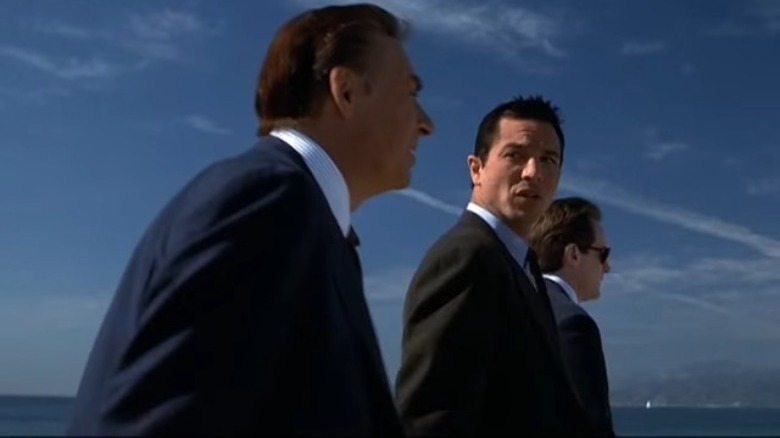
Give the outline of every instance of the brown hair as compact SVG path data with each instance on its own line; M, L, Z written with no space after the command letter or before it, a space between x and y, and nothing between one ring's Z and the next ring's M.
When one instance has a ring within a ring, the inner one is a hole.
M317 106L329 90L328 75L334 67L345 66L364 73L369 66L375 38L382 35L397 39L405 38L409 25L379 6L368 4L355 4L342 6L330 6L306 11L291 19L278 31L270 45L259 75L255 98L255 110L260 123L260 135L267 134L285 120L293 120L310 115L317 110Z
M584 252L595 242L594 223L601 222L601 211L594 203L579 197L570 197L555 200L540 218L534 223L529 238L529 246L536 252L541 271L545 273L555 272L562 267L562 260L565 248L569 244L573 243Z

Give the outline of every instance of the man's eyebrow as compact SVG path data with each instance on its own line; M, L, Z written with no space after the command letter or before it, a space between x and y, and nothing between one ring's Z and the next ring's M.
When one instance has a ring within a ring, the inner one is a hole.
M543 148L543 152L545 155L552 156L558 158L560 157L560 153L547 145L546 143L542 142L536 142L541 144ZM525 148L530 145L531 141L523 141L521 142L511 142L504 145L504 148Z

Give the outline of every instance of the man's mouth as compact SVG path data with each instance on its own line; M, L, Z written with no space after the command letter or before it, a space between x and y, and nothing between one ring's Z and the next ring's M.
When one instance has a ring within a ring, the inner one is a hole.
M539 199L540 197L538 193L534 191L526 189L524 189L517 192L517 196L534 199Z

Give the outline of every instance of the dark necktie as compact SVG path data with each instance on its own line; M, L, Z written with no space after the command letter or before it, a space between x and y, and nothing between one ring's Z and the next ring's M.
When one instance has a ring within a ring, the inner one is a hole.
M530 281L535 290L538 292L539 288L535 277L532 268L531 269L532 264L530 252L526 252L526 256L522 268L524 272Z
M362 278L362 268L359 255L356 249L359 246L360 242L359 238L354 230L351 226L346 237L347 242L349 245L350 252L353 258L353 260Z

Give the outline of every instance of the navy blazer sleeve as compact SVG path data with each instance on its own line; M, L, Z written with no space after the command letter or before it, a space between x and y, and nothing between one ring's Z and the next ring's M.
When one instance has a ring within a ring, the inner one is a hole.
M107 388L108 393L85 395L81 403L101 414L90 416L92 424L79 424L77 407L75 432L106 434L221 434L254 430L273 430L274 406L279 406L279 416L285 415L285 397L269 400L276 378L291 366L289 350L301 326L307 319L307 295L316 294L303 279L318 274L314 253L318 224L312 210L312 183L302 172L257 169L227 177L224 167L196 180L163 211L141 241L129 265L95 348L110 349L125 342L119 363L105 363L118 354L99 355L88 367L82 387ZM89 367L115 369L108 384L89 379L108 379L107 373L91 372ZM263 407L262 417L270 423L258 427L259 407Z

